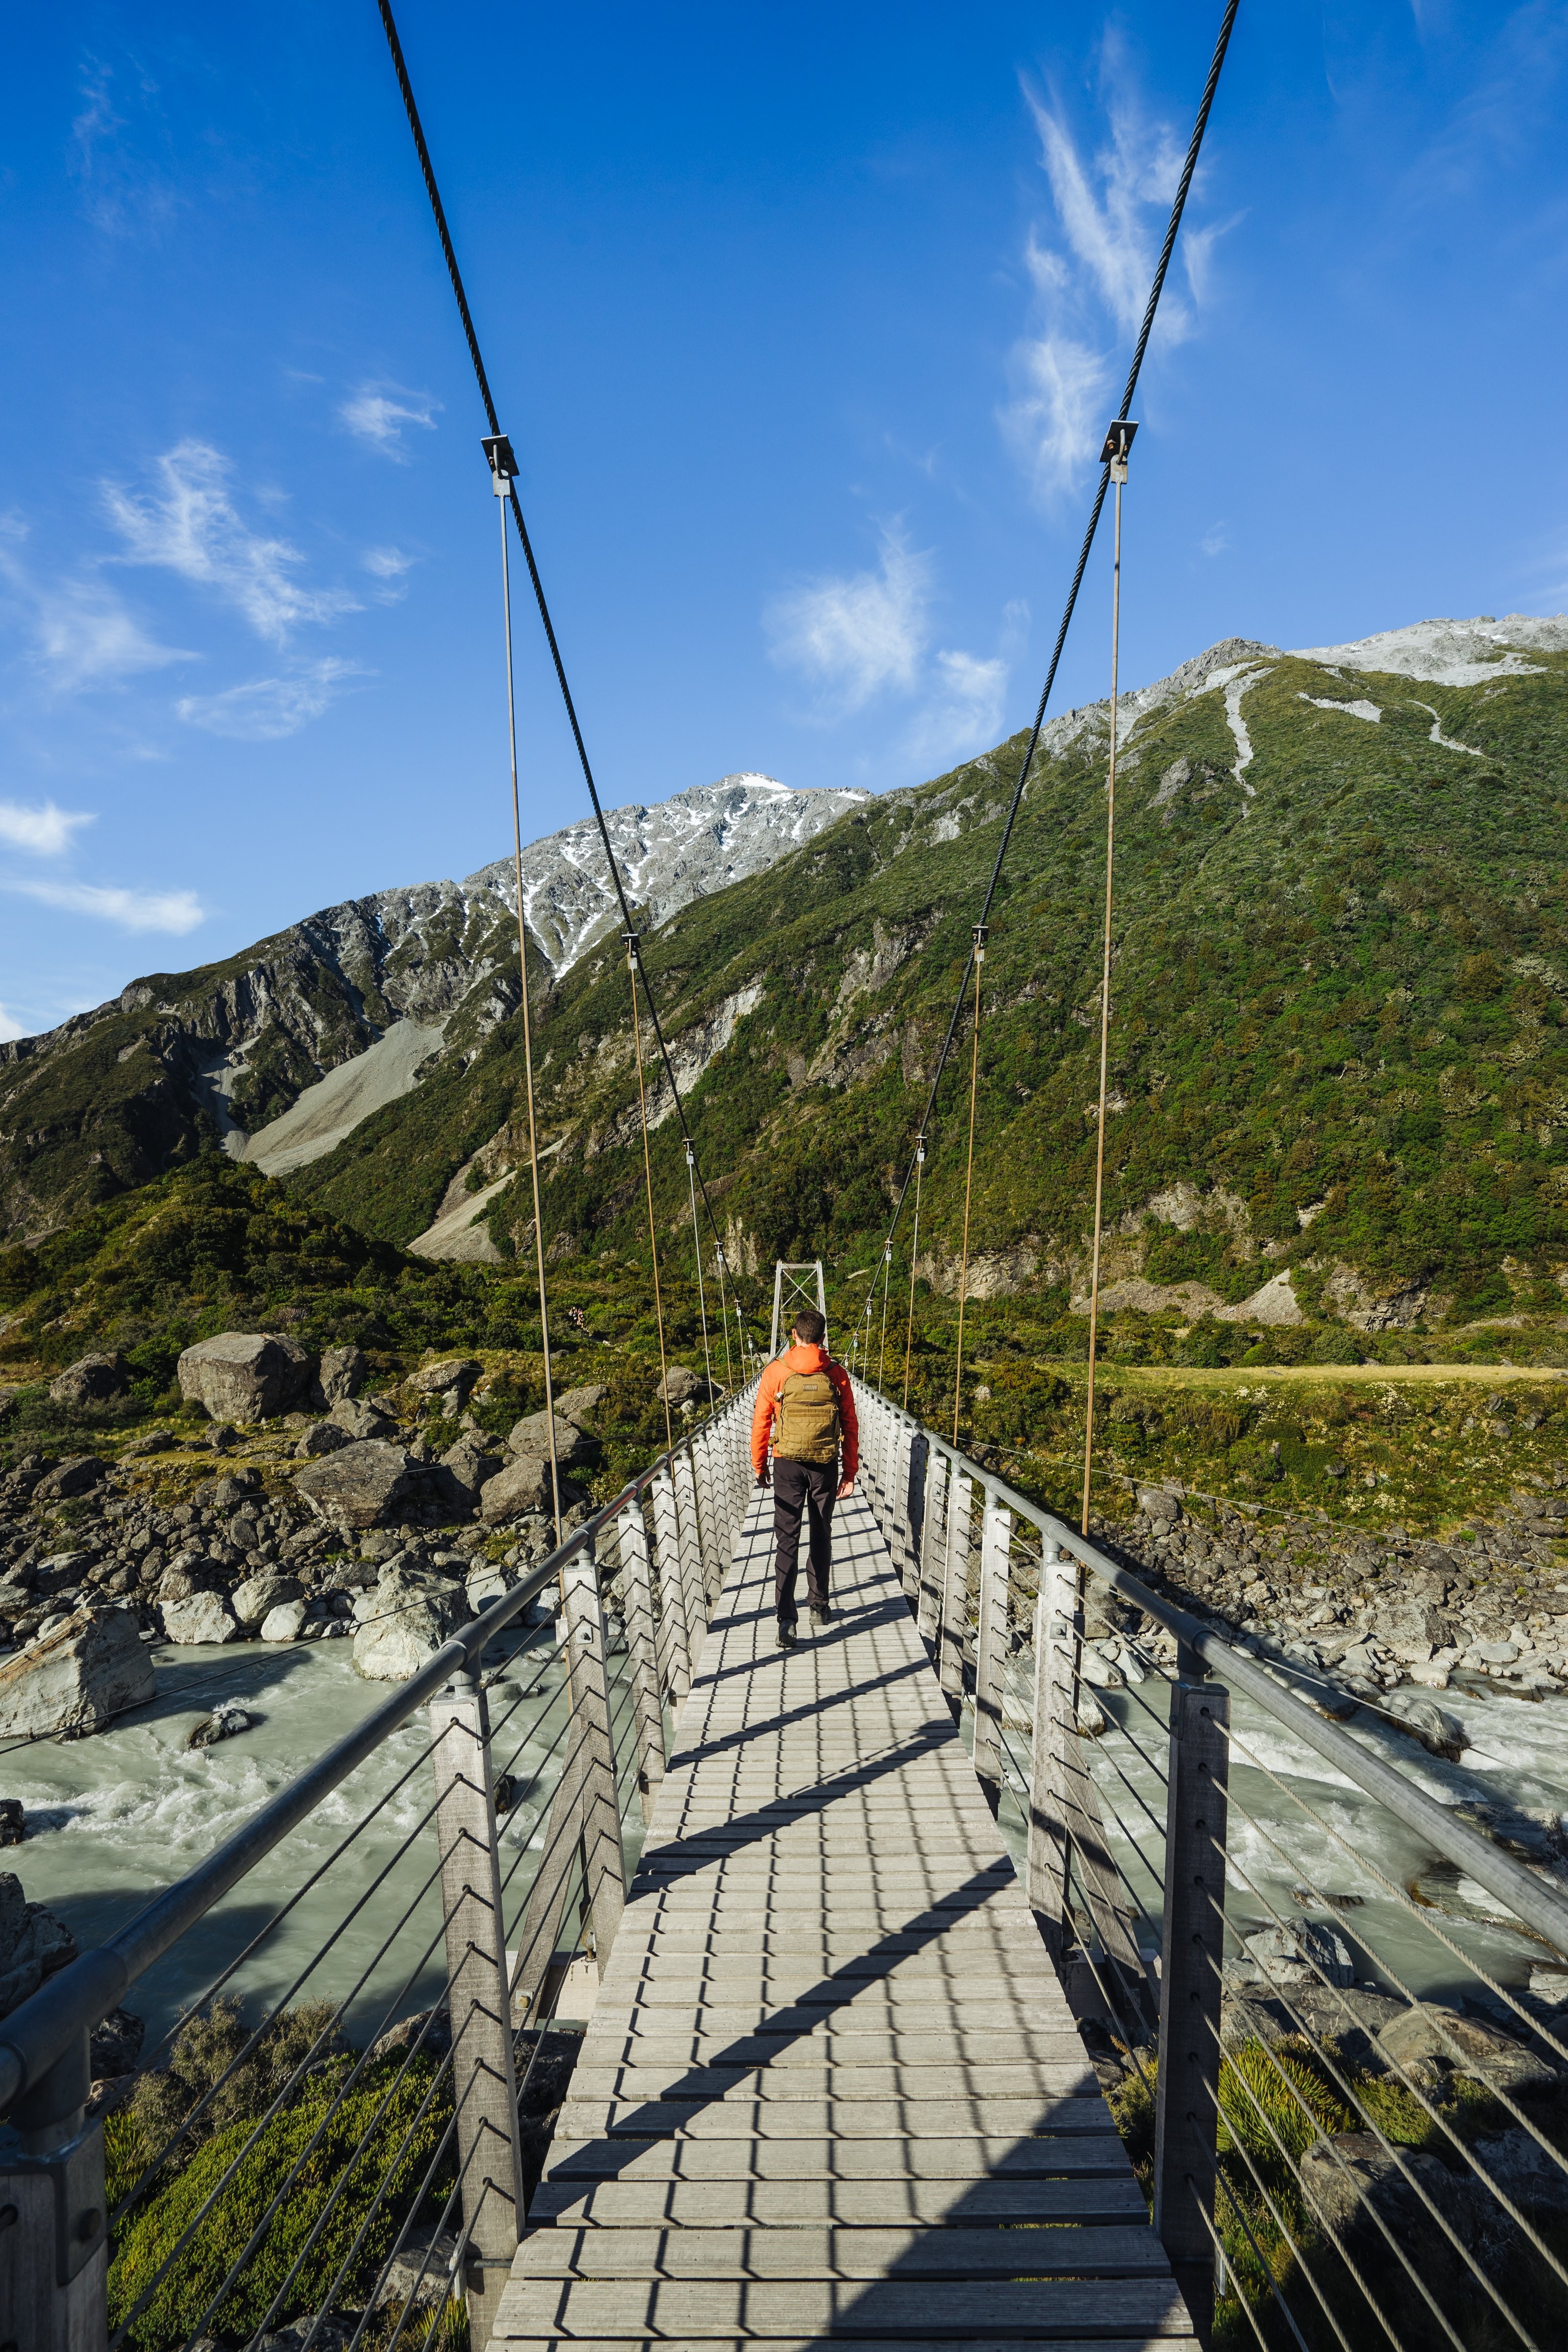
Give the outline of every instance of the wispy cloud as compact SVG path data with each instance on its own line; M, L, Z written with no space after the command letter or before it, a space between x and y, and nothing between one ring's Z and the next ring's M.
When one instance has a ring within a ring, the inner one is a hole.
M68 849L77 832L97 821L93 814L64 812L50 800L38 807L0 800L0 841L39 856L57 856Z
M958 759L994 741L1000 732L1004 700L1010 664L1000 656L985 659L965 652L943 650L935 656L931 697L910 727L907 740L910 751L917 757L936 762Z
M158 84L132 60L121 72L105 59L92 55L83 59L80 86L81 110L72 121L68 167L80 190L83 207L93 226L108 235L124 236L161 229L176 211L176 198L167 174L137 152L139 132L143 138L156 110ZM121 94L139 118L134 121L120 110L115 99L117 79Z
M842 717L859 709L885 688L912 689L918 681L920 659L927 640L931 572L931 555L910 549L898 525L883 529L879 568L850 576L822 576L775 598L763 615L773 662L805 675L822 698L823 716Z
M1113 400L1118 354L1142 319L1163 225L1181 170L1182 150L1171 126L1145 115L1117 41L1108 37L1100 59L1107 130L1103 143L1090 154L1076 141L1061 106L1025 90L1040 142L1040 158L1051 193L1055 232L1047 237L1031 228L1024 257L1033 290L1031 328L1010 354L1015 395L999 415L1004 433L1043 501L1075 484L1098 452ZM1223 225L1205 226L1184 225L1181 258L1189 289L1186 299L1167 283L1159 316L1157 338L1166 347L1195 332L1196 307Z
M289 541L252 532L242 520L226 487L233 467L219 451L201 440L186 439L155 461L156 488L141 497L107 484L105 493L109 512L127 545L126 562L166 568L196 584L211 588L239 611L260 637L281 644L297 626L323 623L360 607L343 592L306 589L293 575L304 559Z
M435 431L435 419L443 405L432 397L397 385L365 383L340 406L339 415L350 432L377 452L398 463L408 464L411 456L404 441L404 427L409 425Z
M406 596L408 588L407 576L418 559L405 553L394 545L368 549L363 559L363 569L382 583L376 593L376 601L384 604L395 603Z
M184 935L205 919L204 908L191 890L146 890L78 883L56 883L5 877L0 879L0 887L61 910L108 922L131 931L154 931Z
M1211 525L1200 541L1201 550L1205 556L1213 558L1227 551L1229 547L1228 526L1223 520Z
M185 697L176 703L177 715L184 722L218 736L243 741L274 740L291 735L322 713L344 690L349 680L374 674L360 664L328 657L286 677L258 680L207 697Z
M25 527L13 518L0 520L0 577L5 604L33 640L32 662L50 687L64 693L113 683L131 676L194 657L184 650L157 644L107 583L91 576L44 584L35 579L17 551L26 536Z

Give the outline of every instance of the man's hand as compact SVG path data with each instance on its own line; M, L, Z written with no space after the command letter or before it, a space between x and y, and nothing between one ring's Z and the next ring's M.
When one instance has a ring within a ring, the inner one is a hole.
M771 1466L765 1462L763 1465L756 1474L755 1485L758 1489L767 1489L771 1485Z
M845 1499L851 1496L854 1490L855 1481L853 1476L847 1475L842 1478L837 1489L837 1499Z

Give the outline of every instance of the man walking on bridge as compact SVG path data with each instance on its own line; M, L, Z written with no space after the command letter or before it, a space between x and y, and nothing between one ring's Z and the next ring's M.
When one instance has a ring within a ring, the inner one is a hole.
M791 1334L795 1343L765 1368L761 1379L752 1429L752 1454L758 1486L773 1486L776 1550L776 1600L779 1645L786 1649L795 1643L795 1593L803 1508L809 1519L807 1592L814 1624L822 1625L830 1618L829 1584L832 1506L852 1492L858 1459L858 1421L849 1376L823 1346L826 1327L823 1315L808 1308L796 1316Z

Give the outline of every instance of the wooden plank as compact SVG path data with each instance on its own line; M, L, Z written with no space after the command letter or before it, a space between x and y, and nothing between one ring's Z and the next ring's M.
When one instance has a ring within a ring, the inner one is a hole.
M1025 2138L1033 2132L1103 2131L1107 2115L1102 2098L1068 2095L1049 2099L990 2097L969 2100L947 2099L754 2100L735 2096L694 2102L608 2102L569 2096L561 2108L558 2128L570 2137L680 2137L731 2140L873 2138L917 2139L924 2136Z
M561 2220L584 2227L617 2228L667 2222L679 2227L759 2225L781 2229L808 2224L863 2227L906 2224L934 2231L947 2225L1012 2221L1147 2224L1147 2209L1141 2190L1130 2173L1123 2177L1040 2180L1034 2179L965 2179L961 2184L901 2178L867 2181L836 2179L689 2181L677 2179L552 2179L537 2189L529 2212L532 2225Z
M1084 2069L1083 2042L1074 2031L1033 2035L1017 2024L988 2033L889 2032L817 2027L777 2032L706 2031L679 2033L624 2030L605 2031L597 2014L580 2062L591 2070L608 2064L646 2069L721 2065L788 2070L828 2064L834 2067L869 2065L963 2067L1011 2064L1021 2058L1037 2064Z
M1137 2224L927 2229L874 2226L846 2228L804 2224L784 2231L761 2226L626 2227L606 2231L564 2224L531 2234L521 2249L518 2273L532 2280L738 2279L805 2281L907 2279L1025 2279L1068 2275L1121 2279L1157 2276L1166 2269L1160 2242L1146 2221Z
M1019 2352L1019 2347L1049 2346L1052 2352L1167 2352L1173 2338L1163 2331L1159 2335L1071 2336L1010 2333L1005 2338L984 2333L962 2336L967 2352ZM633 2339L642 2344L656 2344L664 2352L821 2352L821 2336L763 2336L748 2331L744 2336L694 2337L661 2335ZM532 2352L627 2352L627 2337L607 2337L508 2335L507 2343L525 2346ZM938 2344L950 2345L954 2339L911 2338L906 2335L870 2336L857 2334L851 2337L872 2352L937 2352ZM1191 2336L1180 2340L1190 2345Z
M741 2159L731 2139L574 2137L563 2119L552 2142L549 2178L553 2181L588 2179L749 2181L794 2180L963 2182L1110 2179L1135 2185L1123 2144L1100 2108L1098 2131L1089 2125L1077 2133L1025 2137L924 2134L904 2144L881 2137L754 2142Z
M971 2342L986 2330L1045 2336L1102 2328L1109 2334L1191 2338L1191 2323L1171 2281L1048 2280L1037 2283L795 2281L563 2282L545 2291L540 2282L514 2276L503 2293L493 2344L552 2338L567 2343L588 2336L667 2340L672 2334L691 2338L847 2336Z

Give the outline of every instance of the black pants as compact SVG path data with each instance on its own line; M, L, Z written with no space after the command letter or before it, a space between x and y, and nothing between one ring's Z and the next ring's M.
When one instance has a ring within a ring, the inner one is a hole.
M813 1607L827 1605L831 1546L831 1520L839 1472L837 1460L818 1465L774 1457L772 1466L774 1505L776 1602L780 1623L793 1623L796 1616L795 1599L802 1514L808 1513L809 1537L807 1583L808 1601Z

